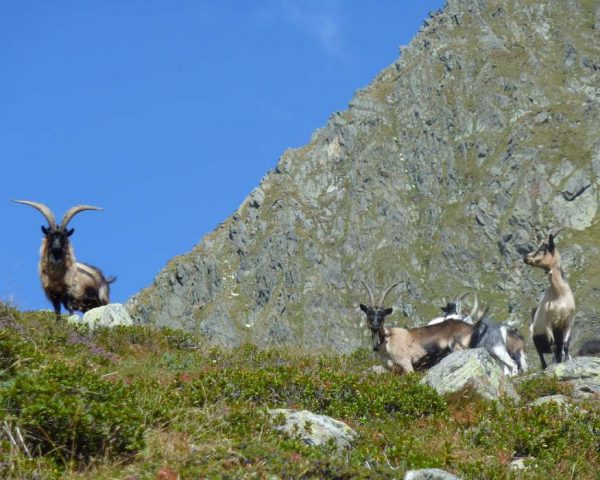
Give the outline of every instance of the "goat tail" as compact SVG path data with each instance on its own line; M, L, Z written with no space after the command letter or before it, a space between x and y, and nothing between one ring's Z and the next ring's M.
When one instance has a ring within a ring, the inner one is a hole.
M113 283L117 280L117 277L115 276L108 276L105 280L108 285L112 284Z

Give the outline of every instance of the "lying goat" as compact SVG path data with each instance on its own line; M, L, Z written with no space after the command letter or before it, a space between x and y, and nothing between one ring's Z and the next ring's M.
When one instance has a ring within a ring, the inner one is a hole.
M525 354L525 343L523 338L516 330L512 329L505 325L496 322L487 316L487 309L481 318L474 325L474 329L469 346L471 348L485 348L502 366L505 374L511 376L517 375L518 371L527 372L527 364Z
M360 309L366 314L368 326L372 333L373 349L378 352L385 367L393 371L402 372L412 372L416 369L428 368L432 366L451 351L468 348L473 330L473 326L459 320L447 320L438 324L407 329L401 328L384 328L385 317L393 312L393 308L385 308L384 303L386 296L397 284L390 286L382 295L380 301L376 305L371 289L365 282L361 280L369 295L370 305L360 304Z
M437 317L432 320L428 322L428 325L433 325L450 319L459 320L463 321L467 323L472 323L472 319L471 314L462 314L462 300L469 294L464 292L464 294L450 302L447 303L445 307L441 307L441 309L444 313L444 315L440 317ZM475 294L475 302L471 312L475 312L477 309L477 298Z
M574 320L575 302L571 289L563 278L561 270L561 260L554 241L561 229L548 235L547 241L541 243L537 249L524 257L524 262L531 266L541 268L548 274L550 284L532 315L532 323L530 328L535 346L540 358L541 364L544 370L547 366L543 353L553 353L555 363L560 363L564 358L569 359L569 342Z
M45 236L42 242L40 254L39 273L43 289L47 297L52 303L57 319L61 316L61 303L72 315L74 311L85 311L109 303L109 285L115 281L114 277L105 278L101 271L96 267L76 261L69 237L74 233L74 229L67 229L69 221L78 213L85 210L102 210L101 208L85 205L78 205L68 210L62 219L61 224L57 226L53 212L43 204L30 201L16 200L15 202L30 206L41 212L48 222L48 226L41 227Z

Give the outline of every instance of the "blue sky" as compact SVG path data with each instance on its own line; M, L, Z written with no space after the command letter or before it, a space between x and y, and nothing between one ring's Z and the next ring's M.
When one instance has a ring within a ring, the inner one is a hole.
M47 204L59 219L71 205L82 203L103 206L104 212L84 212L73 218L73 243L77 258L118 277L110 300L120 302L150 283L171 257L190 251L204 235L234 212L269 169L273 168L285 149L306 145L313 130L322 127L333 112L346 109L355 91L367 85L375 75L398 57L398 47L409 42L430 12L443 7L443 0L337 0L177 1L105 0L44 2L38 1L3 2L0 6L0 145L1 173L0 217L4 226L0 254L0 299L9 299L22 309L50 308L39 285L37 266L43 216L30 207L14 204L11 199L29 199Z

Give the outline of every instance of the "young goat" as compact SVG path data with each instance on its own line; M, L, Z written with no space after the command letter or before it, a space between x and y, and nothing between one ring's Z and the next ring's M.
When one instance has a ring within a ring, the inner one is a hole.
M101 271L96 267L76 261L69 237L74 233L74 229L67 229L68 222L78 213L85 210L102 210L101 208L85 205L77 205L68 210L62 219L61 224L57 226L53 212L43 204L31 201L15 200L15 202L30 206L41 212L48 222L48 227L41 226L44 236L40 252L39 273L43 289L47 297L52 303L57 319L60 319L61 303L72 315L75 310L84 312L90 309L109 303L109 285L117 279L113 277L105 278Z
M390 286L383 294L378 304L375 304L371 289L365 282L361 280L369 295L370 305L360 304L360 309L366 314L368 326L372 333L373 349L378 352L385 367L393 371L402 372L412 372L416 369L429 368L450 352L455 350L468 348L473 330L473 326L459 320L447 320L438 324L408 329L400 328L384 328L385 317L393 312L392 308L383 307L386 296L397 284Z
M534 344L539 355L543 370L547 367L544 357L544 353L553 353L555 363L560 363L564 358L569 359L569 342L572 329L575 309L575 302L571 289L563 278L561 270L561 260L554 241L561 229L549 234L547 240L541 243L537 249L524 257L524 262L528 265L544 269L549 276L550 285L546 290L536 309L532 313L532 323L530 328Z

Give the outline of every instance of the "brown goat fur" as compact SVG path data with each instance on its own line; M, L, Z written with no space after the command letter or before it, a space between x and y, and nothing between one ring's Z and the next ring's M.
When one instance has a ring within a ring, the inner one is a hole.
M44 236L40 252L40 259L38 269L43 290L53 306L57 318L59 318L62 304L71 314L75 311L85 311L109 303L110 284L116 280L112 277L106 278L99 269L93 266L77 261L69 237L74 233L73 229L67 229L68 223L74 215L85 210L102 210L97 207L82 205L75 206L66 213L60 225L56 224L55 218L51 210L41 203L26 201L16 201L16 202L34 207L44 215L48 222L48 227L42 226Z

